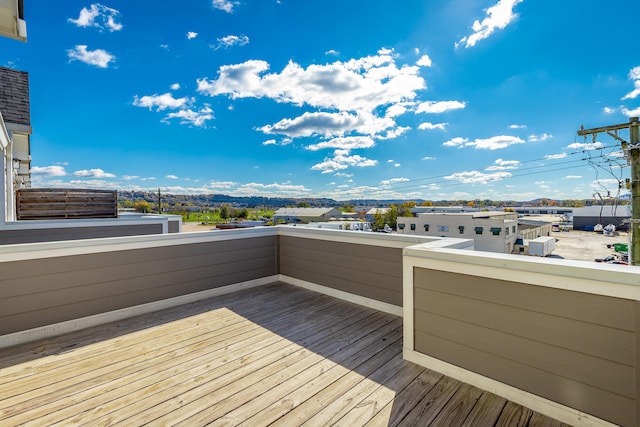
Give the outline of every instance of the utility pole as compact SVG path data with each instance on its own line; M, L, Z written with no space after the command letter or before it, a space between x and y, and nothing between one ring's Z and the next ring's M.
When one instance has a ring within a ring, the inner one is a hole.
M640 121L638 117L631 117L628 123L621 124L589 129L582 127L577 133L581 136L585 136L590 134L595 136L599 133L605 133L617 140L620 141L626 159L631 169L631 244L629 250L629 259L631 265L640 265ZM622 129L630 129L630 139L628 142L618 135L618 131Z

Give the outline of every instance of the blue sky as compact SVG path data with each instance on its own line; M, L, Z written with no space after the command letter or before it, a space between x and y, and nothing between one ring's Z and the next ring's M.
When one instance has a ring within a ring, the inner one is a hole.
M0 65L30 72L33 186L157 190L172 193L202 193L347 199L493 199L528 200L540 197L559 199L615 196L629 172L616 140L600 133L595 139L576 136L577 129L623 123L640 114L640 62L635 31L640 4L637 0L405 0L398 2L367 0L191 0L184 2L106 0L102 3L70 0L55 4L26 0L27 44L0 38Z

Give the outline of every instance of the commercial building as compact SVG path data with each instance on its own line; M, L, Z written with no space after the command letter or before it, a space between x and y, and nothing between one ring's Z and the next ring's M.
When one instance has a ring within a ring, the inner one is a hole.
M273 218L275 222L294 223L302 223L326 221L332 218L336 218L341 217L342 213L338 209L332 208L281 208L276 211Z
M604 226L612 224L619 230L628 230L628 222L631 217L630 205L618 205L608 206L592 206L573 209L573 228L577 230L592 230L595 225L600 224Z
M512 253L518 234L518 214L511 212L473 212L469 213L420 213L413 217L397 217L397 232L401 234L460 238L473 239L475 250L503 253Z

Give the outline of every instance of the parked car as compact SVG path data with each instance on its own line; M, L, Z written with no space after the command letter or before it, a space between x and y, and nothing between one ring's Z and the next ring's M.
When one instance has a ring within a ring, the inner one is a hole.
M610 262L616 260L616 257L611 255L603 258L597 258L596 257L595 262Z

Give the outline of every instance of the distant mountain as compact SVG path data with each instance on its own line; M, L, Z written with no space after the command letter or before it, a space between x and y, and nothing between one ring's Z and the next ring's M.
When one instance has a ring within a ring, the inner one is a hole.
M341 205L334 200L323 198L279 198L248 196L232 196L220 194L204 194L192 195L161 193L162 203L170 205L172 207L189 206L208 207L213 208L218 207L223 204L228 204L235 207L251 207L264 206L267 208L276 208L301 203L305 203L312 207L337 206ZM158 192L126 191L119 191L118 196L119 202L129 202L133 203L144 200L151 204L156 204L158 200Z
M385 207L391 204L401 204L408 201L404 199L390 199L386 200L368 199L355 199L340 201L327 198L297 198L246 196L233 196L221 194L177 194L161 193L162 203L169 206L173 209L180 209L180 207L191 207L214 208L227 204L237 208L246 208L262 207L269 209L276 209L282 207L303 205L310 207L337 207L350 205L359 210L377 207ZM465 206L471 202L476 207L494 207L543 206L548 204L552 199L539 198L528 201L516 201L468 200L451 200L429 201L436 206ZM156 205L158 201L158 192L128 191L118 191L118 198L121 205L131 204L143 200L152 205ZM600 204L591 199L581 201L587 206ZM618 203L626 203L630 199L626 194L618 199ZM426 201L422 199L409 200L419 206ZM613 199L605 201L605 204L614 204ZM558 205L563 206L562 201L554 200Z

